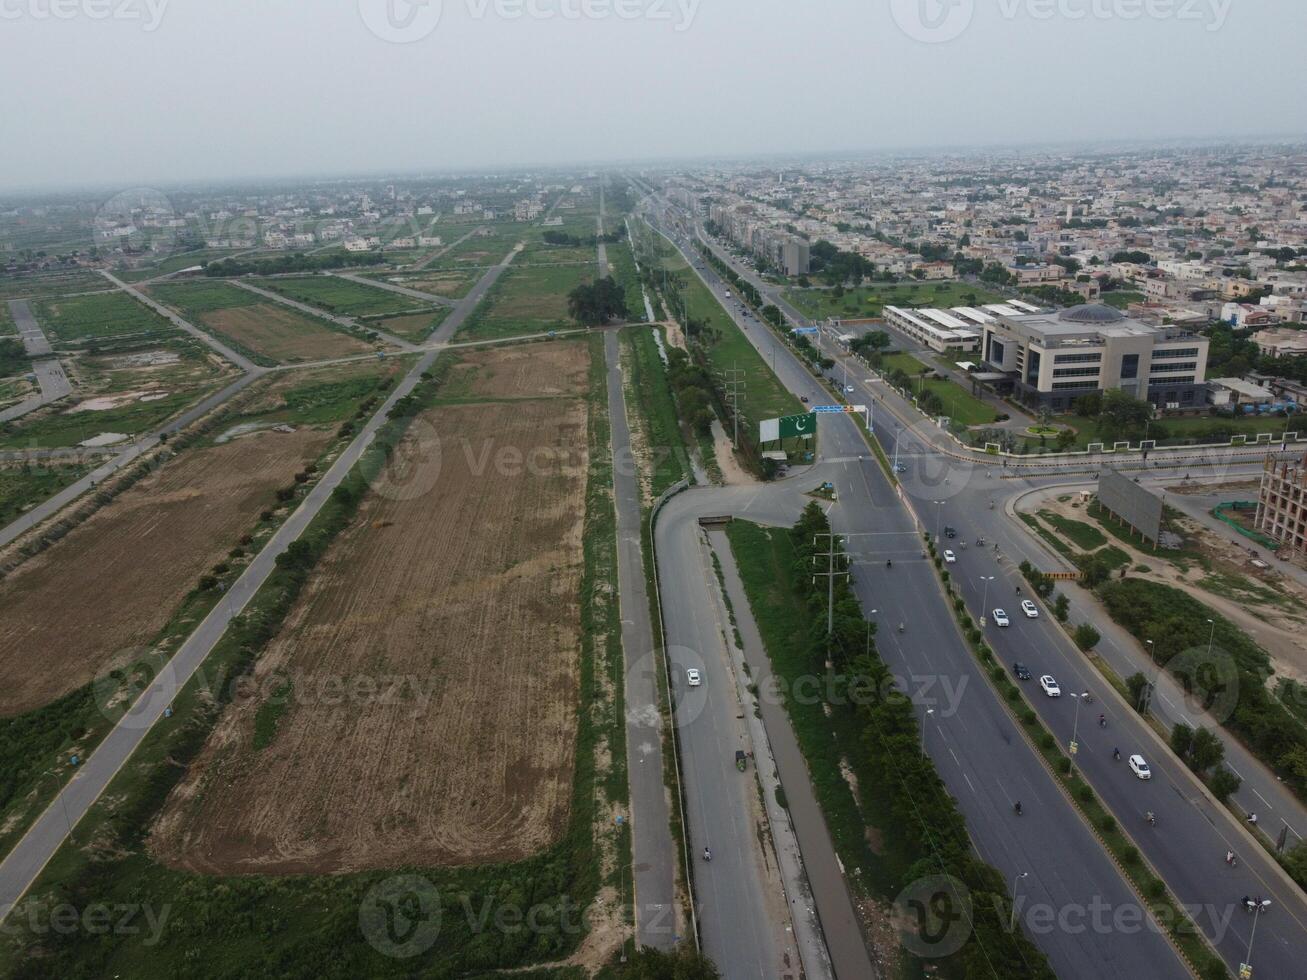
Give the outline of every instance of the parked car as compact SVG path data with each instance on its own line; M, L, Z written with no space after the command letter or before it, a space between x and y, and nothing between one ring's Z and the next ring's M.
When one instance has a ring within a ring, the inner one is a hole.
M692 687L700 686L702 682L700 671L692 668L686 670L686 677L688 685Z
M1021 608L1026 617L1031 619L1039 617L1039 610L1032 600L1027 599L1022 601Z
M1010 622L1006 613L1003 609L995 609L993 612L993 619L995 624L1000 627L1008 627Z
M1141 780L1147 780L1151 778L1151 769L1141 755L1134 754L1129 757L1129 766L1132 772Z
M1039 681L1041 687L1046 695L1051 698L1056 698L1061 696L1060 687L1054 678L1050 675L1042 675Z
M1021 662L1014 662L1012 667L1014 675L1020 680L1025 681L1030 680L1032 675L1028 668Z
M945 563L952 564L956 562L956 555L950 550L944 550L943 555Z

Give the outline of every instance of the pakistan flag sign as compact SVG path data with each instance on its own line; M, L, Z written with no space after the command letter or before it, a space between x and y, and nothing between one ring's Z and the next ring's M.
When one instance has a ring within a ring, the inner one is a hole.
M760 427L760 443L774 442L781 439L812 436L816 430L816 418L814 414L806 414L761 421Z

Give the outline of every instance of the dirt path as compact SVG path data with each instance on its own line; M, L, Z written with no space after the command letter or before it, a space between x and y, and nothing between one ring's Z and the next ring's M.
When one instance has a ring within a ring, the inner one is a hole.
M722 476L723 484L729 486L750 485L758 482L753 476L743 469L736 458L730 438L719 421L714 420L712 424L715 456Z

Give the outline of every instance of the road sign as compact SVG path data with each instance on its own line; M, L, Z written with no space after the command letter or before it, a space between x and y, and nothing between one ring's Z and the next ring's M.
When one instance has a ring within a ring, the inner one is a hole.
M813 413L820 414L865 414L869 411L866 406L851 406L834 405L832 406L817 406L812 409Z
M796 335L816 335L820 332L818 327L803 327L801 328L793 328L791 332Z

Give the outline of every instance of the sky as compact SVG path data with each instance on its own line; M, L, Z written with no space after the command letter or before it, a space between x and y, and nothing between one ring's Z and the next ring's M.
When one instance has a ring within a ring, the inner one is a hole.
M1297 0L418 0L0 0L0 190L105 186L286 176L486 170L629 161L871 153L916 148L1189 138L1217 140L1307 134L1307 64L1300 47L1307 34L1307 4Z

